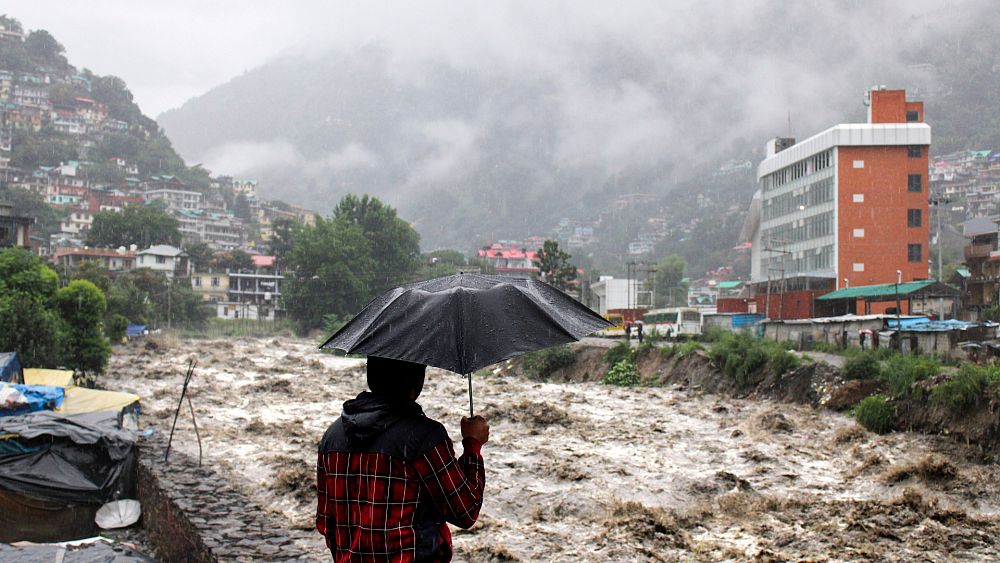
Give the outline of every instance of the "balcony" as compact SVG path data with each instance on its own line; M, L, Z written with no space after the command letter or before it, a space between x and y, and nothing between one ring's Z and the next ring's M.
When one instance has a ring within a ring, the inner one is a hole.
M993 245L991 244L973 244L965 247L964 250L964 255L966 259L984 259L989 257L994 250Z

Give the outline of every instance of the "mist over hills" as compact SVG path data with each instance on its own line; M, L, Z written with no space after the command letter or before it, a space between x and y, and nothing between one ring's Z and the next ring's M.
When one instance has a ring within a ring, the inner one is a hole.
M838 122L863 120L862 92L874 83L906 88L913 98L926 100L937 152L1000 141L996 108L998 42L981 23L991 6L978 0L943 7L938 3L847 2L835 4L816 1L795 3L683 4L683 10L646 6L605 21L583 10L502 33L484 33L480 41L470 41L468 30L442 48L409 53L401 43L385 40L350 49L314 45L309 51L282 56L161 115L158 120L184 158L216 171L259 178L262 195L327 211L347 192L374 194L394 205L421 232L423 248L451 247L469 250L492 240L547 233L562 218L593 221L623 193L654 193L661 205L670 207L676 185L690 191L722 161L732 158L760 159L763 142L776 135L807 136ZM749 176L728 188L727 205L753 193L753 178ZM697 213L718 213L718 209L704 207ZM714 243L732 247L734 239Z

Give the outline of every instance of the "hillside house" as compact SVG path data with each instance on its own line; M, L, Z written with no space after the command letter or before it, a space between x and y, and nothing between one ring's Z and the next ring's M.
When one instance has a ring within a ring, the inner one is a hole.
M130 271L135 267L136 253L122 248L117 249L97 248L57 248L52 255L52 262L60 268L77 268L85 261L93 261L98 263L101 267L110 272Z
M145 268L164 273L168 278L189 276L191 272L188 254L182 250L169 245L156 245L138 253L135 268Z

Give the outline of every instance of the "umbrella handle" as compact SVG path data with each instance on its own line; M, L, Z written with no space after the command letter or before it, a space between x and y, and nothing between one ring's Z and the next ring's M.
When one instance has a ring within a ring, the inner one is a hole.
M473 402L472 379L472 374L471 372L467 374L468 382L469 398L470 418L474 416Z

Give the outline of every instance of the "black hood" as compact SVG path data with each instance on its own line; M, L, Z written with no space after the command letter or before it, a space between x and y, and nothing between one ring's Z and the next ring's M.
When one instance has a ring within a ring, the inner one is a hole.
M347 439L353 445L364 445L381 435L384 431L403 418L422 415L422 409L416 402L405 400L394 399L364 391L357 398L344 402L341 418Z

